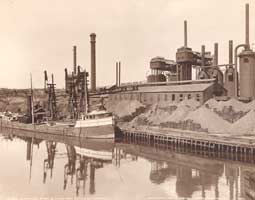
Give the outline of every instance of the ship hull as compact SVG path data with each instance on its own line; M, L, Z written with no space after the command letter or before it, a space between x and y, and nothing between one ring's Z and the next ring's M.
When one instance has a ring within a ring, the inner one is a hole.
M76 127L72 128L76 135L79 135L80 137L98 139L112 139L114 138L114 134L115 130L114 125L110 125L112 124L108 125L99 126L89 127Z
M90 139L114 139L115 137L115 132L118 128L114 125L111 124L102 126L86 127L70 127L66 125L49 126L45 124L43 125L39 125L25 124L16 122L12 122L4 120L1 120L1 124L0 125L1 131L5 131L7 129L19 130L37 133L44 133L49 134L66 136L79 137Z

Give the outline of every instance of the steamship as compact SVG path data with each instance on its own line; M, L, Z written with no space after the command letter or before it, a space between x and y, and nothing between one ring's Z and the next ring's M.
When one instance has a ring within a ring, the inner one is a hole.
M115 138L115 132L118 132L117 127L114 122L114 118L112 113L102 110L95 110L90 112L78 119L72 123L57 123L53 124L47 123L36 124L34 123L30 124L22 123L1 118L1 122L0 125L1 131L12 129L22 131L46 134L66 136L77 137L89 139L106 139L106 140Z
M114 131L115 127L114 120L112 113L108 112L105 110L95 110L93 111L88 113L82 116L81 115L81 119L76 120L73 126L73 128L80 132L78 133L83 133L84 137L94 139L113 139L114 137Z

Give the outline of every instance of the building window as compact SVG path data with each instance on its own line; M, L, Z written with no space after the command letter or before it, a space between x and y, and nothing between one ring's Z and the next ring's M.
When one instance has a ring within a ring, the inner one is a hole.
M183 94L179 94L179 101L181 102L183 99Z
M199 101L200 101L200 94L196 94L196 100Z
M191 99L191 94L188 94L188 99Z
M164 99L166 102L168 100L168 96L169 95L165 94Z
M175 94L172 94L172 101L175 101Z

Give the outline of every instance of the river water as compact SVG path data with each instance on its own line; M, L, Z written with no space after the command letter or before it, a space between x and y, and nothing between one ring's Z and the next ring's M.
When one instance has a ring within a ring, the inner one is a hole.
M64 199L119 200L123 199L127 200L134 199L142 200L177 199L254 199L255 195L255 169L254 164L208 158L190 154L178 153L168 150L147 146L134 144L116 143L109 141L92 141L69 138L55 138L51 140L27 134L19 134L15 135L2 133L0 136L0 158L1 162L0 179L0 199Z

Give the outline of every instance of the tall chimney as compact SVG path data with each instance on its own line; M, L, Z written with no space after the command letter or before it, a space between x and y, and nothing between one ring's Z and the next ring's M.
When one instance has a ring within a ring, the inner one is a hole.
M184 24L184 47L187 47L187 22L185 19Z
M73 68L74 74L76 74L77 60L76 55L77 57L76 50L76 46L73 46Z
M246 50L249 50L250 49L249 42L249 4L246 4L245 15L245 43L247 46L246 45Z
M118 87L119 82L118 78L119 74L118 69L118 62L116 62L116 86Z
M233 40L229 40L229 64L233 64ZM232 66L231 66L229 67L234 67Z
M91 33L90 35L91 49L91 90L94 91L96 90L96 35L95 33Z
M202 45L201 50L201 66L205 66L205 45Z
M214 56L213 63L214 65L218 65L218 43L215 43L214 46Z
M119 72L118 70L119 74L118 80L119 82L119 87L121 84L121 62L119 62Z

